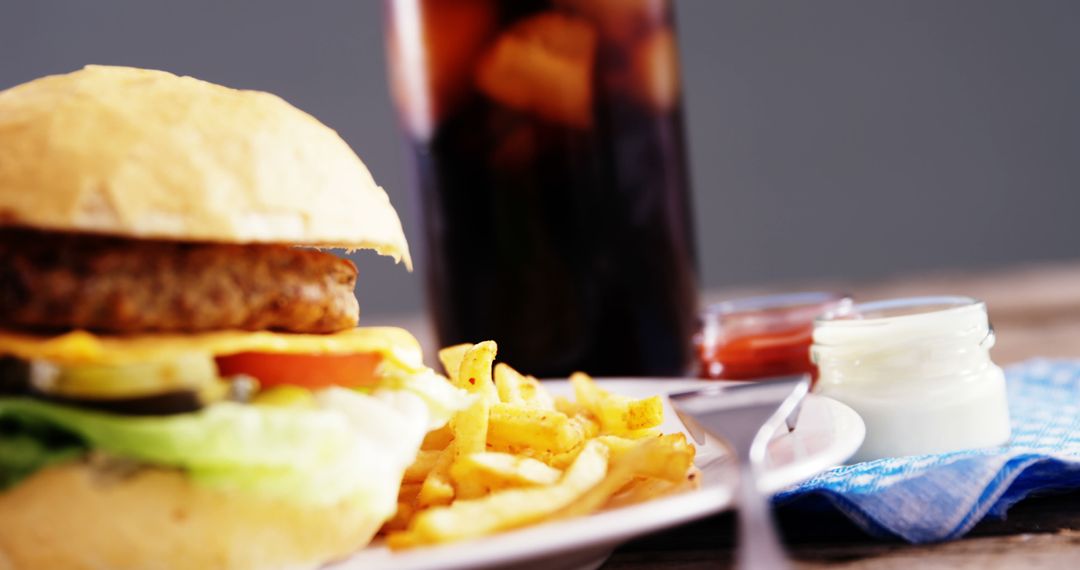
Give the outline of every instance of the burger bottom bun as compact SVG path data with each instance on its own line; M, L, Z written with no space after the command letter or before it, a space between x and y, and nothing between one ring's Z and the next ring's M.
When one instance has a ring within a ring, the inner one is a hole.
M308 569L344 557L367 544L380 527L384 520L356 499L327 506L299 505L201 487L190 483L181 472L146 468L121 476L80 462L44 469L0 495L0 570L60 568L105 570L209 569Z

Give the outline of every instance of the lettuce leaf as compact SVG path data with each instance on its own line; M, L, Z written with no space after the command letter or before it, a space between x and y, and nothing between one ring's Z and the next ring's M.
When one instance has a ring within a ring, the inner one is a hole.
M384 377L376 393L383 394L393 391L408 392L420 397L428 407L430 420L428 429L433 430L444 426L456 412L469 406L474 397L464 390L456 387L447 380L430 369L425 369L421 372L401 373L390 370L384 370Z
M466 396L437 387L431 380L409 380L403 376L369 394L336 387L317 393L317 409L259 406L222 402L193 413L170 416L120 416L25 398L0 398L0 422L42 426L74 435L90 449L152 465L182 469L196 482L224 489L251 492L292 501L327 504L351 497L371 502L373 512L390 516L395 508L398 483L428 430L445 422L449 415L468 401ZM41 446L41 439L27 432L5 443L14 451L8 461L6 448L0 448L0 477L20 478L45 465L79 455L81 445L58 453Z
M35 472L50 465L72 460L82 455L86 450L85 445L70 434L42 425L26 425L9 419L0 421L0 491L14 485Z

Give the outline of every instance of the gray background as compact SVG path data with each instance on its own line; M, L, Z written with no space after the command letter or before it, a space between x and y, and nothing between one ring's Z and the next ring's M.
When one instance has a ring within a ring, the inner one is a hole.
M707 287L807 279L862 279L945 268L972 268L1076 256L1080 170L1080 2L955 0L790 2L677 0L703 284ZM406 185L404 156L384 78L379 0L260 0L238 1L4 0L0 8L0 88L95 62L160 68L229 85L274 91L339 130L360 154L397 205L415 250L420 243L414 198ZM359 295L368 316L418 309L422 302L419 277L374 256L363 255Z

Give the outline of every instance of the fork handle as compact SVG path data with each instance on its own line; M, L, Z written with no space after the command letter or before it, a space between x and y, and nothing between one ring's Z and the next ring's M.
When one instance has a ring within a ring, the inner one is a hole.
M736 570L788 570L792 567L785 554L776 529L768 499L758 489L755 474L750 466L740 467L740 474L738 486L738 547L736 551Z

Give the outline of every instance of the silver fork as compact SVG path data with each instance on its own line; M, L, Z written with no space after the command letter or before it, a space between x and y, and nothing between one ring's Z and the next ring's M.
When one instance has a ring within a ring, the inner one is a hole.
M738 540L736 554L736 568L743 570L783 570L791 567L779 539L768 500L759 487L758 480L764 465L768 443L779 426L786 421L789 429L793 429L803 399L809 389L810 379L805 375L778 378L730 387L718 386L669 395L672 406L695 440L703 444L705 433L728 442L740 466L737 493Z

